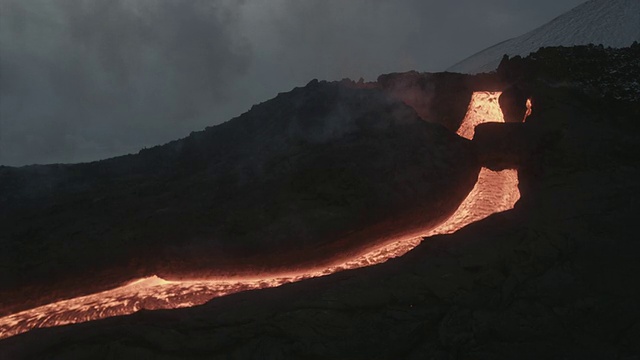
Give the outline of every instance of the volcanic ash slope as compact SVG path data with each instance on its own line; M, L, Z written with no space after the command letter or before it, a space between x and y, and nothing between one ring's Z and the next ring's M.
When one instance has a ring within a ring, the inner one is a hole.
M580 5L556 18L548 23L521 36L507 40L477 53L449 68L448 71L473 74L492 71L496 69L503 55L513 56L517 55L526 56L542 47L555 46L568 46L594 44L617 48L629 46L635 41L640 41L640 0L592 0Z

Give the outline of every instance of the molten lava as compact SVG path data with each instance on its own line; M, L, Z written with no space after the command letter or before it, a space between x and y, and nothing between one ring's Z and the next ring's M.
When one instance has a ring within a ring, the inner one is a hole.
M526 111L523 120L524 123L528 117L532 114L532 101L530 98L526 100Z
M384 262L389 259L403 255L421 242L424 237L454 232L469 224L482 219L494 213L511 209L519 198L517 174L516 170L507 170L496 172L483 168L480 172L476 185L452 216L436 228L430 229L397 239L361 254L349 260L324 268L299 269L289 273L271 274L257 274L251 277L223 278L171 281L154 276L137 280L118 288L94 294L56 302L0 318L0 338L6 338L35 328L56 326L89 321L114 316L130 314L143 309L154 310L187 307L203 304L213 298L241 291L279 286L283 284L325 275L348 269L353 269ZM488 121L505 122L498 101L501 92L479 92L474 93L465 118L458 132L461 137L472 139L476 125ZM527 104L530 115L530 100Z
M474 136L475 132L475 127L480 124L486 122L504 122L504 116L499 104L499 99L502 92L475 92L472 96L467 112L463 121L457 132L458 135L471 140Z

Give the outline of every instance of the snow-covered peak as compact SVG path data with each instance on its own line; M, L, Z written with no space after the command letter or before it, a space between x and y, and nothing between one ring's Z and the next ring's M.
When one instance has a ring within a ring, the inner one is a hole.
M452 66L448 71L464 73L476 73L492 71L496 69L503 55L513 56L517 55L526 56L542 47L551 46L567 46L593 44L600 44L611 47L625 47L630 45L635 41L640 41L640 0L590 0L565 13L546 24L524 35L502 42L484 50Z

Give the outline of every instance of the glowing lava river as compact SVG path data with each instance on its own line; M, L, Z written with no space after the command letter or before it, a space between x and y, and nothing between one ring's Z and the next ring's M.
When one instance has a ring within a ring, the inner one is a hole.
M130 314L143 309L154 310L187 307L203 304L213 298L247 290L274 287L287 283L330 274L347 269L353 269L380 263L392 258L401 256L419 244L424 237L455 232L466 225L480 220L494 213L511 209L520 197L516 170L505 170L497 172L482 168L475 186L453 215L437 227L397 239L349 259L324 268L299 269L292 273L269 274L257 274L253 277L223 278L172 281L153 276L136 280L118 288L90 295L60 301L13 314L0 318L0 339L16 335L35 328L56 326L89 321L114 316ZM468 139L473 139L475 125L485 122L505 122L497 99L502 94L498 92L476 92L473 96L463 123L457 134Z

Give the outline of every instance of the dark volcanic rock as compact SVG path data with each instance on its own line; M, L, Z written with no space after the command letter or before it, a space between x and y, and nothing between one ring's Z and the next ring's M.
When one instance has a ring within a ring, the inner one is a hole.
M545 145L545 137L551 136L549 133L541 134L537 131L536 127L526 123L500 123L490 122L481 124L476 127L473 142L477 149L480 162L483 166L496 171L517 168L526 161L537 148Z
M524 58L517 56L511 59L503 59L497 71L504 82L523 85L537 81L558 86L575 88L591 96L611 101L640 102L640 44L635 43L631 47L619 49L605 48L593 45L570 47L556 47L542 48L528 57Z
M505 123L514 122L516 123L523 122L527 110L526 103L530 96L526 92L526 91L515 86L513 86L504 90L499 99L500 106L504 115Z
M250 271L329 261L336 254L347 254L386 236L434 224L453 211L474 185L479 168L471 143L437 125L423 122L411 108L375 89L358 89L340 84L313 81L303 88L284 93L229 122L197 132L184 139L127 156L85 164L0 168L0 264L0 293L4 312L80 292L91 292L139 276L155 274L176 275ZM36 298L33 294L49 294L49 298Z

